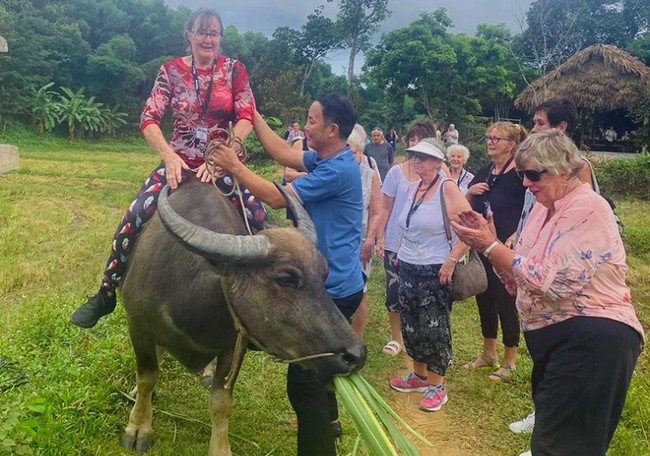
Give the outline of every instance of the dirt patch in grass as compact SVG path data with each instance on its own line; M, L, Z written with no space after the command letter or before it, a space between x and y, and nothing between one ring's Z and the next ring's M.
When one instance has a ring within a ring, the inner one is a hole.
M421 443L414 440L422 456L477 456L485 454L477 439L478 432L470 428L467 423L460 423L455 421L451 414L446 413L446 408L453 405L453 392L450 392L449 401L439 412L426 412L419 409L419 403L423 394L418 392L410 393L402 393L391 390L386 399L395 412L414 429L432 443L434 447L428 447ZM412 369L411 359L402 354L404 362L404 369L393 374L399 376Z

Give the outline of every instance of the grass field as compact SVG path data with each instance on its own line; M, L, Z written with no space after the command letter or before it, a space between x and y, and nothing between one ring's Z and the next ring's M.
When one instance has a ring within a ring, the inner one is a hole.
M138 142L119 144L46 145L36 142L20 147L21 171L0 175L0 414L0 455L128 455L118 444L132 405L120 393L130 391L134 382L134 361L128 338L125 315L121 307L91 330L81 330L67 323L71 311L97 289L114 228L135 192L158 160L145 145ZM513 435L506 424L532 411L529 381L531 364L523 342L514 379L500 384L487 381L483 373L464 371L460 366L480 353L480 330L474 302L456 303L452 316L455 364L448 373L447 384L450 400L441 413L433 415L415 412L425 431L444 451L430 454L516 455L527 448L528 436ZM235 405L231 425L232 447L236 455L295 455L295 419L285 394L285 366L272 363L261 353L248 354L235 389ZM165 358L162 364L154 418L155 442L151 455L205 455L210 434L207 395L197 377L184 371L172 358ZM383 303L383 270L376 265L369 284L370 320L366 336L370 356L362 373L390 402L400 405L402 396L387 389L387 378L404 372L405 358L388 358L380 351L389 334ZM611 447L609 455L650 455L650 366L647 350L639 361L622 420ZM619 214L636 241L628 259L634 302L646 329L650 324L650 252L641 247L650 245L650 201L619 200ZM351 454L355 441L352 426L345 418L340 454ZM269 165L258 171L279 181L277 169Z

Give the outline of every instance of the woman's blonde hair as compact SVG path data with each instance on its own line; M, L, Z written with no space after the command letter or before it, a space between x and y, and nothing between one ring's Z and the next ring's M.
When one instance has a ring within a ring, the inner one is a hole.
M539 171L545 170L551 174L557 175L566 174L577 175L584 165L584 162L578 149L571 139L558 129L549 129L549 130L538 132L529 136L525 141L520 144L515 152L514 157L515 162L518 169L531 168Z
M491 124L486 130L486 134L489 134L490 131L494 129L498 130L500 134L513 141L518 144L525 140L528 135L528 131L521 125L510 122L503 121L499 121Z

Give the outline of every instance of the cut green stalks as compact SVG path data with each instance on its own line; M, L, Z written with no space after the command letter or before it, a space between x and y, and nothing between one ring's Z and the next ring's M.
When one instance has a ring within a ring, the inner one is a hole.
M375 456L396 456L400 454L407 456L419 456L420 452L417 448L396 426L391 420L391 417L417 439L427 446L432 447L432 444L400 418L397 414L379 395L376 391L358 372L345 377L335 377L334 381L337 392L345 408L370 455ZM377 416L381 422L377 421Z

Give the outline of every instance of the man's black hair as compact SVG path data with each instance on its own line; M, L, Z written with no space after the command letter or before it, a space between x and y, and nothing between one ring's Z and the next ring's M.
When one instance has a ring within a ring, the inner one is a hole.
M357 118L352 104L348 98L333 92L328 92L320 95L316 100L321 104L323 112L323 117L326 124L336 123L339 127L339 137L343 139L347 139L351 133L356 122Z
M534 114L541 111L546 113L550 126L554 128L558 126L564 120L567 124L567 128L566 130L568 134L572 133L577 124L578 116L576 105L571 99L564 97L557 97L546 100L535 107Z

